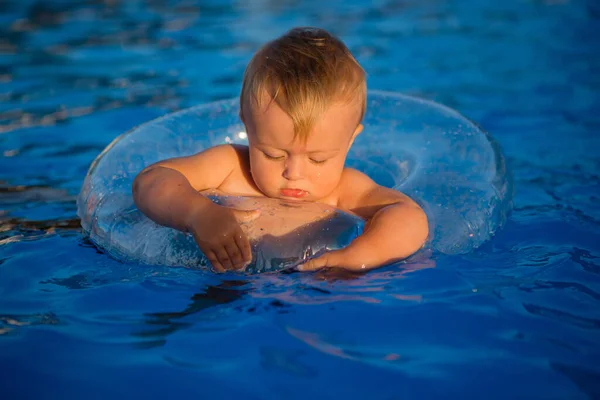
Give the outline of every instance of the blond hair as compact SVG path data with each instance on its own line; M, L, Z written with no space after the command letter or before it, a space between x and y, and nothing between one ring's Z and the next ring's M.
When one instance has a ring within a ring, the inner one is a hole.
M290 116L294 125L294 137L305 141L317 120L332 104L339 102L351 104L355 102L360 109L359 123L363 118L366 106L366 82L365 73L343 42L322 29L316 28L294 28L282 36L264 45L251 59L245 71L240 99L240 114L243 120L243 104L261 106L264 94L268 94L272 100Z

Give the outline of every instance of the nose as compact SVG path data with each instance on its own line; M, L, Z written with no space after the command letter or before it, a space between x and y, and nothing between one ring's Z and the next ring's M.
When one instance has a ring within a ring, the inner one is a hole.
M303 162L300 157L295 157L291 156L286 159L285 166L282 176L286 179L289 180L299 180L303 178Z

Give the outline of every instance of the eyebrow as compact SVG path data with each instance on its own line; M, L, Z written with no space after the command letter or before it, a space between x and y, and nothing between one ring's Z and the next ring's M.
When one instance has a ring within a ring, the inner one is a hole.
M308 151L305 153L312 154L320 154L331 153L331 154L340 152L340 149L330 149L326 150L318 150ZM256 145L260 147L266 147L281 151L287 152L287 150L270 145L263 143L257 143Z
M324 153L337 153L341 150L338 149L334 149L336 150L322 150L308 151L307 153L311 154Z

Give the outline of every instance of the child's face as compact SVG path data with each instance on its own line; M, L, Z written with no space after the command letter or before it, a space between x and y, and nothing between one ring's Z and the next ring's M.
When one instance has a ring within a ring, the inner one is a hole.
M331 194L338 184L343 170L347 153L355 137L362 129L362 125L358 124L360 109L357 105L334 104L318 120L309 135L305 144L300 139L294 140L294 128L292 120L274 101L264 101L262 107L245 105L243 112L249 143L251 174L256 185L268 197L294 200L317 201Z

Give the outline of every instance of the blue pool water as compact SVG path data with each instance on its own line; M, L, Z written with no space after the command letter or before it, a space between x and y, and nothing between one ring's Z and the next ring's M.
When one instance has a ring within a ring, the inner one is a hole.
M2 399L124 398L131 396L265 399L344 398L408 399L415 398L600 398L600 193L599 189L600 69L600 7L595 0L419 1L157 1L43 1L8 0L0 2L0 388ZM344 39L369 74L369 88L398 91L439 101L465 114L494 135L504 149L515 180L515 208L504 229L478 251L459 256L434 255L422 263L388 267L361 276L327 273L308 274L216 275L183 269L147 268L120 264L99 253L81 235L74 202L90 162L119 133L169 111L238 94L244 65L260 44L299 24L325 27Z

